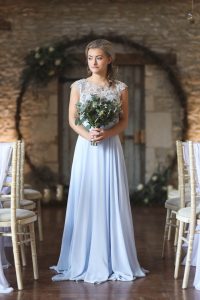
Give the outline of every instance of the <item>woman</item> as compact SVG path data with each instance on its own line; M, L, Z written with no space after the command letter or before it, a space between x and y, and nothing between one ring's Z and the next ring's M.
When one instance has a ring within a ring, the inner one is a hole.
M92 283L101 283L108 280L132 281L137 277L144 277L145 273L138 263L135 245L127 179L126 171L122 149L118 134L126 128L128 123L128 90L125 84L113 79L113 63L114 57L112 44L106 40L99 39L87 44L86 53L90 77L72 83L69 108L69 123L72 129L79 135L75 149L72 167L67 210L60 256L57 266L53 267L59 274L51 279L55 281L64 280L81 280ZM118 99L121 103L123 112L119 119L105 128L95 128L88 132L85 126L75 124L76 114L76 105L78 101L83 102L90 100L92 93L110 100ZM91 146L91 141L97 142L98 146Z

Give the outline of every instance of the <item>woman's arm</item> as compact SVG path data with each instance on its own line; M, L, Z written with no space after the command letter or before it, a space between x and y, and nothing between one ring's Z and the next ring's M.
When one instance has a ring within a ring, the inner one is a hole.
M75 84L72 84L71 89L69 107L69 124L72 129L78 134L82 136L84 138L88 140L90 140L91 139L90 134L84 127L85 126L80 125L76 125L75 123L76 115L76 105L78 102L80 98L80 94Z
M109 129L101 130L103 129L95 129L99 131L98 136L97 134L94 138L95 141L100 141L112 136L117 135L123 131L124 131L128 124L128 90L127 88L122 91L121 95L122 111L123 111L122 116L121 116L119 121L116 125Z

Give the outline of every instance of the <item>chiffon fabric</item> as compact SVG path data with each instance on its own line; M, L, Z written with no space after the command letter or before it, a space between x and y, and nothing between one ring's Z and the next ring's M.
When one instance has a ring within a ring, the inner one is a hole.
M0 193L2 190L3 182L4 182L7 172L9 166L9 162L11 158L12 148L10 143L0 143ZM3 269L8 267L10 265L6 258L4 248L5 237L0 237L0 293L9 293L13 291L13 288L8 286L10 285L9 284L6 279L4 275ZM0 205L1 207L1 203L0 201ZM1 227L0 229L1 231Z
M114 136L106 139L101 142L96 146L91 145L89 141L79 136L76 144L72 166L70 184L65 222L60 255L57 266L50 267L59 273L52 278L53 281L67 280L83 280L90 283L100 283L110 280L132 281L137 277L145 277L145 271L140 266L137 257L135 243L127 177L124 159L120 140L118 136ZM80 101L87 101L93 93L103 96L110 99L116 99L120 100L121 91L127 87L123 82L116 81L114 87L109 87L103 88L88 82L85 78L75 83L80 92Z

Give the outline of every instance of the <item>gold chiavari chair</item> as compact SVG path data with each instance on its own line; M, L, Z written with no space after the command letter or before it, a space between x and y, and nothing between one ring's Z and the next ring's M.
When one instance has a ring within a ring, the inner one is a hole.
M177 247L174 277L176 280L178 277L179 269L181 260L182 244L184 243L188 246L187 248L186 261L185 265L183 281L182 286L183 289L187 288L188 284L192 254L194 237L194 233L200 233L200 232L196 231L196 226L200 224L200 209L198 200L197 196L198 194L197 192L199 187L198 184L196 168L196 160L194 154L194 146L198 146L191 141L188 141L185 147L189 147L184 150L189 153L189 160L185 162L185 167L190 169L189 170L190 198L191 200L189 207L182 208L177 212L176 217L179 223L179 231ZM200 146L199 151L200 153ZM188 165L189 162L189 167Z
M43 241L43 236L42 219L42 212L41 205L42 199L43 197L41 192L32 188L23 188L23 192L24 198L31 201L35 203L35 211L37 215L37 223L38 227L39 239L41 241Z
M20 246L23 255L23 245L29 243L30 243L31 247L31 251L33 268L34 279L39 279L38 270L36 248L35 236L34 225L37 219L37 215L32 211L20 208L20 188L21 183L20 178L20 174L22 171L21 161L23 154L24 143L20 141L10 143L10 147L12 147L12 158L10 163L11 169L11 180L8 182L5 181L4 185L6 186L11 185L11 203L10 208L0 208L0 228L10 228L10 232L4 231L1 232L1 236L10 236L12 241L14 260L18 289L21 290L23 289L23 285L19 247ZM5 177L7 179L7 173Z
M186 169L184 169L183 156L183 149L182 142L180 141L176 141L177 164L178 170L178 196L176 192L175 195L167 199L165 203L165 207L167 211L166 213L166 217L164 233L163 242L162 253L162 257L164 257L165 251L166 240L170 240L172 227L174 227L176 231L176 233L174 241L174 246L176 246L177 242L177 237L178 223L176 220L176 214L179 209L186 206L190 200L188 196L186 197L185 195L187 183L187 179L188 177L186 173L185 174Z
M20 179L21 182L20 187L20 207L26 209L35 211L37 215L37 223L38 227L39 239L41 241L43 241L42 219L42 215L41 206L42 196L41 192L31 188L30 186L25 187L24 182L24 180L23 171L19 174L21 174ZM8 194L6 195L2 195L0 200L4 202L3 203L4 208L9 208L10 206L10 199L9 201L10 195ZM24 144L22 144L21 155L22 155L21 162L21 167L23 170L24 164L24 159L25 153Z

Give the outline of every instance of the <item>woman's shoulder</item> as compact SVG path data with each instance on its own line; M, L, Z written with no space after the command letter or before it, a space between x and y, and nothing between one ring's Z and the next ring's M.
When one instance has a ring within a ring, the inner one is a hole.
M115 80L114 83L118 91L120 91L120 92L127 88L128 88L127 84L124 83L124 82L117 80Z
M84 85L82 84L85 84L86 79L84 78L77 80L72 83L71 86L71 87L75 87L74 86L79 89L82 89L80 88Z

